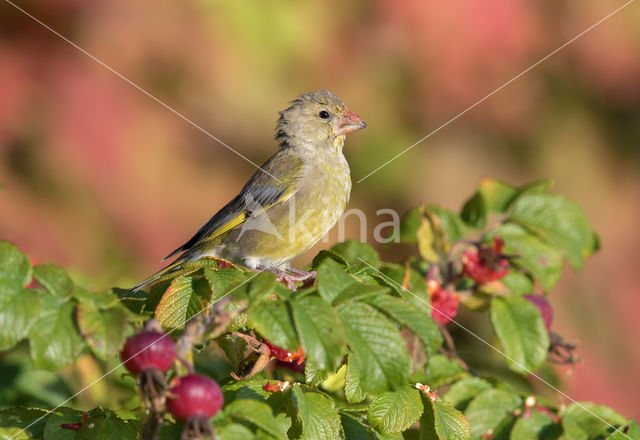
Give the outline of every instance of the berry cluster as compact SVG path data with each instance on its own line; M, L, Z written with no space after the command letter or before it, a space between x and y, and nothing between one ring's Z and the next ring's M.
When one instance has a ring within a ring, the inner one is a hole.
M176 361L176 345L169 335L158 331L148 329L130 337L126 342L121 353L121 359L124 365L132 374L137 375L141 394L151 413L151 419L159 417L161 423L165 408L177 420L185 422L183 437L188 438L192 433L199 438L206 436L213 439L213 429L209 420L214 415L222 408L224 399L220 386L210 378L202 375L195 374L191 365L187 365L188 375L175 377L167 387L165 373Z

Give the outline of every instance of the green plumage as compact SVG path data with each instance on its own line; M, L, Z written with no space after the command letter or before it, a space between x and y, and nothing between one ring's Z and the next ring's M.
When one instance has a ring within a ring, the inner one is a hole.
M289 261L312 246L333 227L344 211L350 195L351 184L349 167L342 151L345 134L366 126L358 116L348 110L340 99L328 90L322 89L302 95L291 102L291 106L282 112L276 126L276 138L280 143L279 150L258 169L238 195L213 216L191 239L168 255L165 259L178 255L173 263L134 288L138 289L155 281L166 272L179 268L181 263L207 256L224 258L252 269L287 269Z

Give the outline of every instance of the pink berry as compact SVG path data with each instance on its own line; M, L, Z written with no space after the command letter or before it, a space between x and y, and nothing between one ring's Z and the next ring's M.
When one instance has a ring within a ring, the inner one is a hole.
M553 310L551 305L545 297L541 295L530 294L522 296L529 301L537 307L543 319L546 328L549 332L553 317Z
M210 418L222 408L224 400L221 389L217 383L208 377L196 374L191 374L186 376L176 378L171 389L168 397L166 403L167 410L177 419L183 421L196 417L201 417Z
M126 342L121 354L121 359L128 370L134 374L138 374L144 370L154 368L163 372L169 369L172 365L175 359L176 353L174 341L167 335L163 333L154 331L144 331L144 332L131 336Z

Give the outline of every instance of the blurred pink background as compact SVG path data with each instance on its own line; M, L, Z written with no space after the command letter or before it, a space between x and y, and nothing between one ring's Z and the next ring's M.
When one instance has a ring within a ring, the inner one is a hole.
M180 2L167 0L89 2L61 1L19 1L18 5L183 115L259 164L274 151L273 126L278 112L297 94L323 86L335 91L370 127L349 137L345 148L355 182L623 4L608 0L555 1L493 0L377 0L369 2L213 1ZM485 175L517 184L545 176L556 180L556 190L582 203L601 238L602 250L587 263L581 275L569 271L549 297L557 312L554 327L568 339L579 342L583 361L564 377L564 390L573 398L611 405L627 416L640 417L637 396L640 391L640 347L635 340L640 331L640 202L640 4L632 4L352 189L351 206L371 213L388 206L402 212L421 202L457 209ZM65 266L90 288L131 285L162 266L159 260L186 239L241 188L254 167L9 4L0 1L0 238L16 243L37 263L52 262ZM316 253L318 246L297 261L304 265Z

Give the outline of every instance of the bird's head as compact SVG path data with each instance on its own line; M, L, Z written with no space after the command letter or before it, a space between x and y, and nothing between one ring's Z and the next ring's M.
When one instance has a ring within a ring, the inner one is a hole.
M320 89L315 91L302 94L290 103L290 107L280 112L280 117L276 126L276 138L283 145L287 144L295 147L314 148L333 147L341 148L346 134L363 128L367 126L358 115L348 110L342 100L329 90Z

